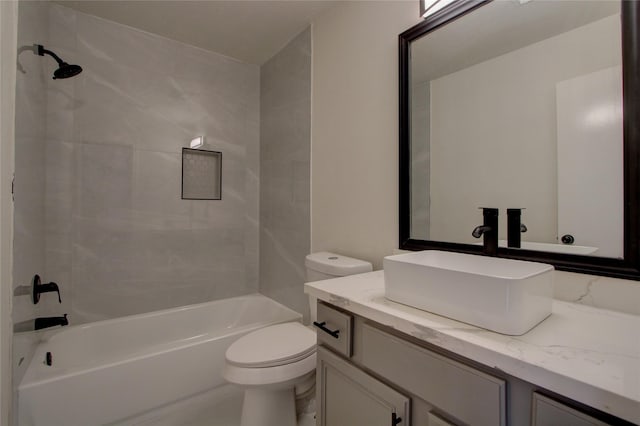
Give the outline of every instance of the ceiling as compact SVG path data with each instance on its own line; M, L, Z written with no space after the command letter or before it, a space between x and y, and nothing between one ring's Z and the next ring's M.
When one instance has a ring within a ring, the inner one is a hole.
M331 0L262 1L244 0L206 0L196 1L184 0L162 1L151 0L135 1L110 0L87 1L61 1L55 2L79 11L146 31L238 59L244 62L261 65L269 59L312 22L314 18L339 2Z
M457 20L426 35L411 44L412 78L414 83L428 81L471 66L596 21L612 15L620 13L620 2L607 0L567 0L559 1L537 0L527 2L523 4L516 0L492 2Z

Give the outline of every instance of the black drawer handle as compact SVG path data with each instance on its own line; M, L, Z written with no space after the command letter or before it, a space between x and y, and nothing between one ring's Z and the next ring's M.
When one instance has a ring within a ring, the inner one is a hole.
M396 412L392 413L392 426L395 426L402 422L402 418L397 416Z
M314 320L313 325L335 338L339 338L339 334L340 330L337 330L333 331L325 327L326 323L326 322L319 323L315 321Z

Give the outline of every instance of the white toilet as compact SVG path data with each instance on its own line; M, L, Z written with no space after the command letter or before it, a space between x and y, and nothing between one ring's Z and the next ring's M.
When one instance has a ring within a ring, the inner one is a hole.
M296 426L296 396L307 395L312 392L315 384L316 352L316 335L314 330L295 321L266 327L241 337L228 348L223 375L227 381L243 386L245 390L241 421L241 426ZM372 271L371 263L327 252L309 254L306 258L307 281L315 281ZM316 299L310 296L311 322L316 321Z

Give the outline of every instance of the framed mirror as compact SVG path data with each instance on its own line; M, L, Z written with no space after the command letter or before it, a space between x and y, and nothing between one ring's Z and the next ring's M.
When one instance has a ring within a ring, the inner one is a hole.
M410 250L436 249L482 254L482 241L472 237L473 228L483 223L481 207L499 208L499 256L554 264L555 269L640 280L640 214L638 207L640 174L638 168L640 157L640 7L635 1L458 0L399 35L399 137L399 248ZM521 209L521 247L507 240L507 209Z

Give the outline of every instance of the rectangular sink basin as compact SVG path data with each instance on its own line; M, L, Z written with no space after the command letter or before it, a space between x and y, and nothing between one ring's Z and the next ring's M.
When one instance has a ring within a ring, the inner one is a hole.
M390 300L496 332L509 335L523 335L551 314L553 290L553 267L546 264L484 256L440 251L423 251L384 257L385 297Z

